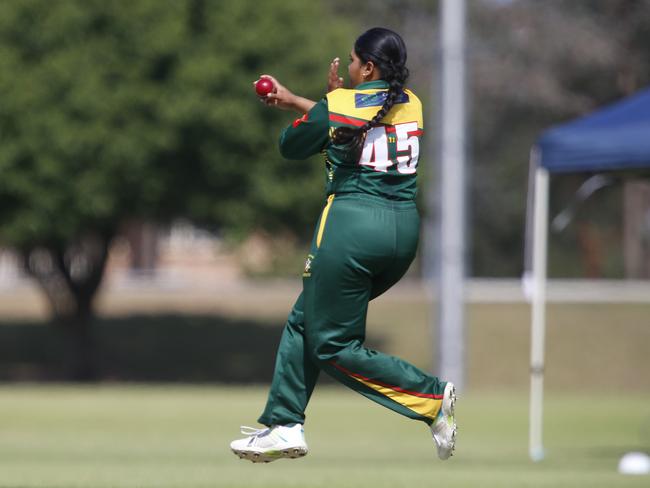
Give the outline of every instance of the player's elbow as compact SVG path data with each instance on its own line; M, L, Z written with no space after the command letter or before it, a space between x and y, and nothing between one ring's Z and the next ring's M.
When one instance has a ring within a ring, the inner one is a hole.
M296 160L305 159L309 155L305 155L295 147L295 145L287 143L285 140L280 140L279 149L281 156L286 159L292 160Z
M279 151L280 149L280 155L285 159L293 160L296 159L301 159L297 157L296 158L296 153L293 151L287 150L287 149L284 145L280 144Z

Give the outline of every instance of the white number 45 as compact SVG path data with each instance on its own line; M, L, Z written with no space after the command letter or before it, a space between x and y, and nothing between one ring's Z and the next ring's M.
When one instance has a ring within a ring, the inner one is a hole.
M419 140L417 136L418 130L418 126L417 122L411 122L407 123L394 125L395 134L397 171L402 174L411 174L416 173L419 155ZM386 172L395 162L389 158L389 150L388 146L389 140L385 126L379 126L370 129L367 134L359 164L372 167L375 171Z

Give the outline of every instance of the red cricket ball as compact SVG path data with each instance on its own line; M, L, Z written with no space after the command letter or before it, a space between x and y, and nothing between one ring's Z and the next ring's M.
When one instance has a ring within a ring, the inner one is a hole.
M255 90L258 96L265 97L274 90L274 84L270 79L266 78L262 78L255 83Z

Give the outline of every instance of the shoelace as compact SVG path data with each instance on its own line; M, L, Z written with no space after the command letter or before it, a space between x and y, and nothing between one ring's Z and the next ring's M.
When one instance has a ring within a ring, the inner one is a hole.
M243 435L248 436L256 437L261 435L269 431L270 430L269 428L259 429L251 427L245 426L240 426L240 431Z

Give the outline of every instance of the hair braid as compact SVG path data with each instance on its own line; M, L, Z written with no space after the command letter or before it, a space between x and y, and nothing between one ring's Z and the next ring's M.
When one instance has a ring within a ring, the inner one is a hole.
M372 128L378 126L382 119L388 114L402 92L404 83L393 77L389 82L389 87L386 98L382 106L372 119L360 127L356 128L344 127L340 127L335 130L333 134L333 142L336 144L351 144L352 149L356 149L361 145L365 138L366 133Z
M368 130L372 127L376 126L390 111L394 105L403 89L403 84L396 79L392 79L389 83L389 88L386 99L380 110L377 113L370 122L363 126L364 127L368 126L366 130Z
M345 127L337 127L332 134L332 141L338 145L348 145L350 150L358 151L362 145L368 131L379 124L384 117L388 114L402 92L410 71L405 67L406 57L406 49L400 35L386 29L374 28L361 35L355 43L355 51L363 62L372 61L382 75L382 79L389 83L389 87L386 98L382 106L372 119L359 128Z

